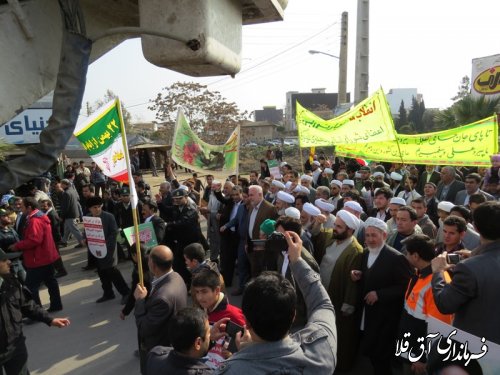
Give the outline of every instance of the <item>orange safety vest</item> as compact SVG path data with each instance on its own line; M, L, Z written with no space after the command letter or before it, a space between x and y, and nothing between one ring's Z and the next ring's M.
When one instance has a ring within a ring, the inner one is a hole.
M435 303L433 295L431 282L432 278L432 273L423 278L419 277L412 290L410 292L411 282L411 279L407 289L405 303L404 307L408 314L417 319L425 320L429 315L450 325L453 319L453 314L442 314L438 309ZM450 282L451 278L447 272L444 272L444 278L446 283Z

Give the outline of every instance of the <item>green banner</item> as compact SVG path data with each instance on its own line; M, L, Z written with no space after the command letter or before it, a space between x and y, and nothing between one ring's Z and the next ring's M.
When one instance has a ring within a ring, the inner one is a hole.
M138 226L139 230L139 234L140 242L143 242L149 248L158 245L156 236L152 222L144 223ZM130 246L135 243L135 239L134 226L123 229L123 232Z
M223 171L229 175L238 173L239 153L239 126L234 130L225 144L221 145L211 145L201 140L192 130L182 110L179 108L176 127L172 144L172 159L178 164L186 168L205 173L210 172L219 172Z
M299 137L300 147L326 146L330 146L338 144L347 144L364 143L384 141L390 141L395 139L395 132L392 117L383 90L380 89L370 97L364 100L352 109L335 118L328 120L324 120L302 106L297 101L296 106L296 121Z
M490 155L498 153L498 134L497 117L493 116L471 124L443 131L416 135L397 134L397 141L379 142L374 142L366 144L348 144L336 145L336 153L340 156L353 157L386 162L402 162L409 164L482 166L491 166Z

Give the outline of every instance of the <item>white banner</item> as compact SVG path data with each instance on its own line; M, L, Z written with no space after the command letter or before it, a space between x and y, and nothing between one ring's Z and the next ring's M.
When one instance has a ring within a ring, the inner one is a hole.
M86 235L87 243L88 247L90 251L95 257L103 259L107 255L107 251L106 242L103 230L102 222L100 217L95 217L83 216L83 223Z
M32 144L40 142L40 134L43 129L48 126L48 121L52 113L52 109L27 109L0 127L0 138L3 138L6 143L11 144Z

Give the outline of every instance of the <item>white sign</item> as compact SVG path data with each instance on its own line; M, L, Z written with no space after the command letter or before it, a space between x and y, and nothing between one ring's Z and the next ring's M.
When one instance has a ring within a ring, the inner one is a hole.
M98 258L103 258L107 255L107 251L106 242L103 230L102 222L100 217L95 217L83 216L83 223L86 235L88 248L93 255Z
M477 97L483 95L488 99L492 99L500 96L500 54L489 56L486 57L473 59L472 62L471 89L472 95Z
M27 109L0 127L0 138L3 138L6 143L11 144L31 144L40 142L40 134L43 129L48 126L48 121L52 113L52 109Z

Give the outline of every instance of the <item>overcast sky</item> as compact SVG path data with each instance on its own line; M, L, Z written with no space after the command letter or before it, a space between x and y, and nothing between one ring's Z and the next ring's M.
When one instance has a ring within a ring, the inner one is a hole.
M164 87L178 81L194 81L209 85L209 89L218 91L230 101L236 102L241 109L250 111L272 105L284 108L286 91L310 92L310 88L326 88L328 92L337 92L338 78L338 60L322 55L310 55L307 50L316 49L335 55L339 54L340 25L341 13L346 10L349 15L348 78L347 89L353 96L354 84L356 17L357 1L353 0L290 0L285 12L285 21L243 27L243 68L236 78L224 77L195 78L154 66L144 59L139 39L126 41L90 65L84 101L92 102L103 96L108 88L118 94L136 120L145 121L154 119L154 113L147 109L147 103ZM449 106L464 75L471 76L471 59L500 53L500 44L497 18L500 13L500 0L453 1L449 0L422 0L418 2L405 0L371 1L370 18L370 68L369 93L375 92L381 85L386 92L392 88L416 88L422 94L427 108L444 108Z

